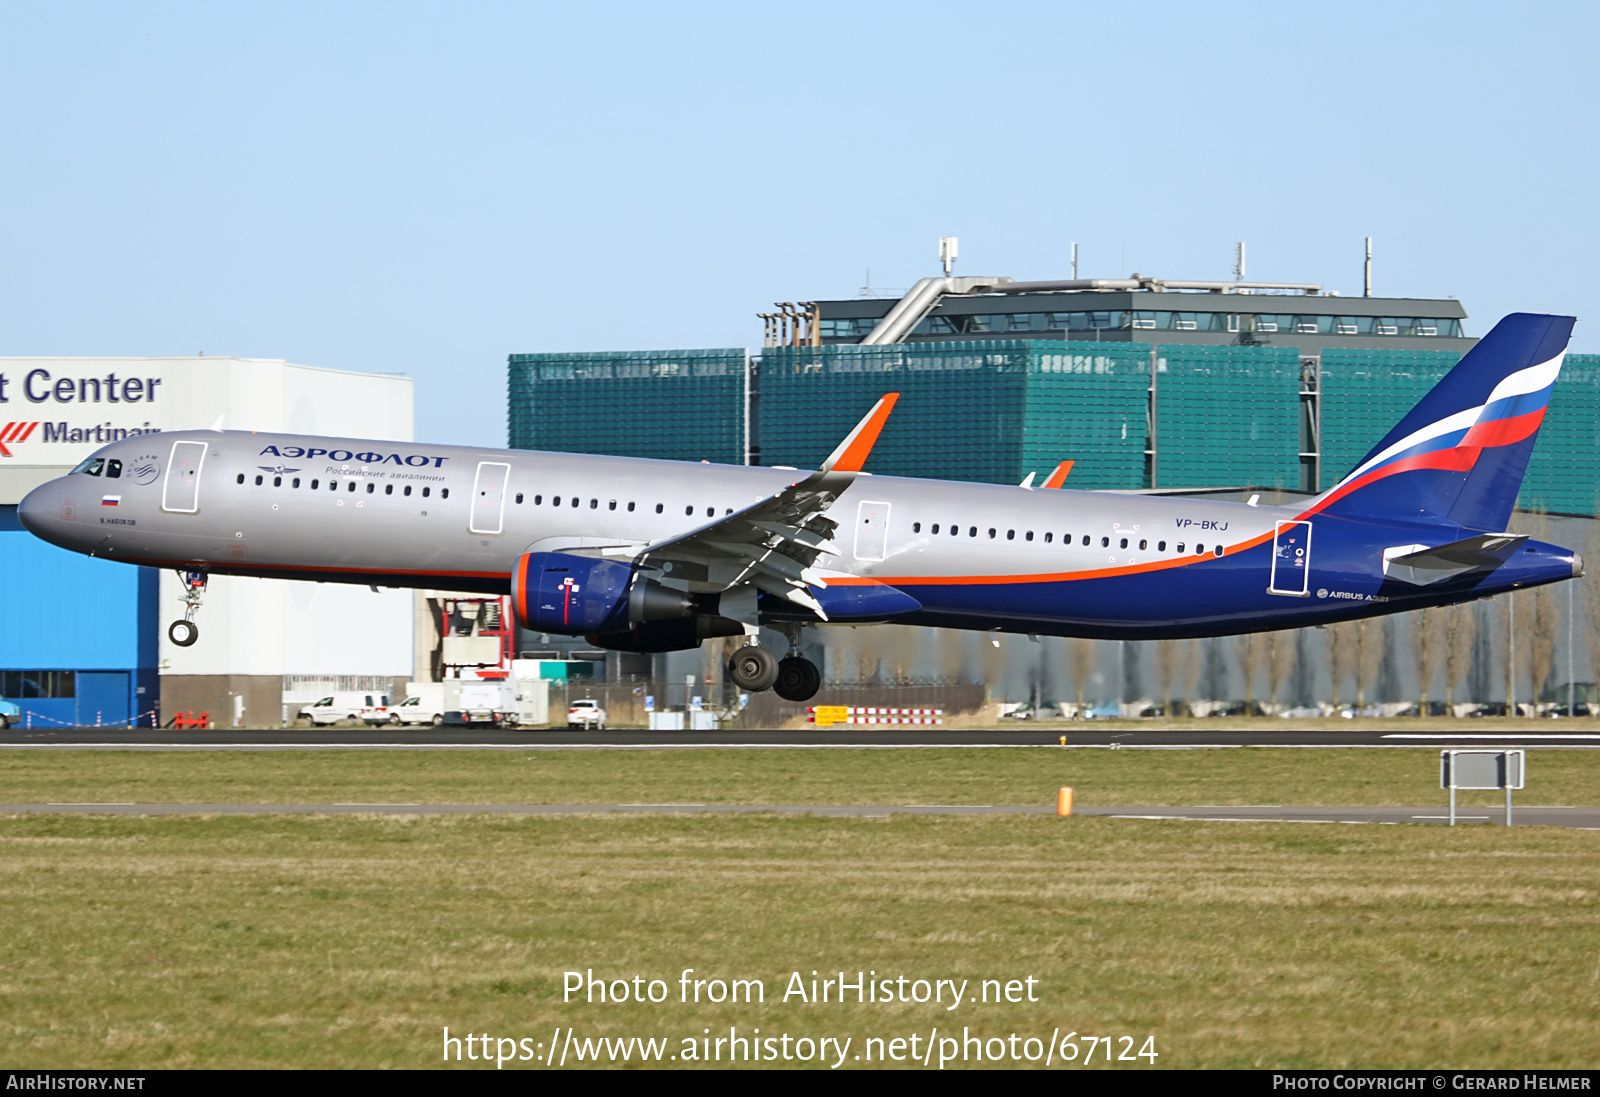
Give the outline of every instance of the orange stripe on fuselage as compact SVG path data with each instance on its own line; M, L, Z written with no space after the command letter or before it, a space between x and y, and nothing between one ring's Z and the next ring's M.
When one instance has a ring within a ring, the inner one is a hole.
M941 586L998 585L1065 582L1090 579L1113 578L1189 566L1217 559L1212 553L1118 567L1093 569L1070 572L975 576L860 576L844 578L828 577L828 587L841 586L887 585L896 587L937 585ZM1256 547L1273 538L1275 532L1268 532L1224 549L1224 557Z

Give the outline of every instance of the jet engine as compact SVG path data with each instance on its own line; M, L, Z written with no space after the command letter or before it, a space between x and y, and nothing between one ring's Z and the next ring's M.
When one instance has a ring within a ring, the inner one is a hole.
M512 586L513 611L520 626L531 631L578 635L627 631L643 623L689 617L694 612L690 595L666 587L626 563L556 552L523 553L514 567Z

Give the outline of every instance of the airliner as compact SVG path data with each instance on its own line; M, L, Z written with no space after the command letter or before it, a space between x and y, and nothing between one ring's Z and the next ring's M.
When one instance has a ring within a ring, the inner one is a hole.
M1291 507L1059 488L1060 471L1040 488L876 476L864 469L898 395L886 394L815 471L220 430L150 433L105 445L69 474L32 490L18 508L25 529L59 547L118 562L178 570L185 582L187 612L168 629L174 644L193 645L207 577L217 574L509 594L518 624L535 631L588 637L597 647L637 653L694 649L711 637L745 637L728 666L737 687L802 701L816 694L822 675L801 653L802 629L829 624L886 623L1036 635L1137 639L1200 637L1303 627L1472 600L1582 575L1577 552L1505 531L1575 323L1572 317L1514 314L1502 319L1337 485ZM763 625L787 638L784 658L758 643Z

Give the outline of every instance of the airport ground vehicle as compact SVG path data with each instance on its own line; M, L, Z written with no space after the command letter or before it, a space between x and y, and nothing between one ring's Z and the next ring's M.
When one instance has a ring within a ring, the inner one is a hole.
M410 682L407 686L406 699L388 708L389 722L394 724L439 726L444 723L443 683Z
M607 714L597 701L592 699L582 699L571 702L566 719L568 727L582 727L586 730L604 730L606 726Z
M1105 639L1177 639L1297 628L1459 603L1581 576L1582 560L1574 550L1505 531L1570 338L1574 318L1516 313L1500 321L1330 490L1288 507L1212 499L869 476L863 469L899 395L886 393L815 471L229 431L173 431L110 442L69 474L33 489L18 507L18 521L35 536L72 551L184 573L190 613L170 631L176 644L197 641L192 615L210 573L510 594L518 624L533 631L585 637L597 647L640 654L693 649L712 637L747 637L728 662L728 680L744 693L772 689L791 702L814 697L822 675L801 649L805 627L883 623ZM760 626L781 631L789 646L784 658L756 643ZM121 476L136 463L149 472L144 484ZM114 525L96 514L95 496L118 515Z
M323 697L312 703L301 707L296 718L307 719L317 726L326 726L345 720L376 725L389 722L388 695L365 692L339 692Z
M0 729L5 729L21 718L21 708L13 703L0 698Z

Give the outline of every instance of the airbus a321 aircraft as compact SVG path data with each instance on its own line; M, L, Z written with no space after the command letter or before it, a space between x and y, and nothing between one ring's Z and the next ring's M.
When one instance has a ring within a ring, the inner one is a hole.
M517 623L534 631L584 636L602 648L643 653L693 649L709 637L746 636L728 668L737 687L803 701L818 691L820 671L799 653L801 628L826 623L887 623L1095 638L1184 638L1292 628L1470 600L1581 575L1576 552L1504 532L1572 330L1572 317L1508 315L1330 491L1295 507L874 476L862 470L897 397L887 394L815 471L224 431L181 431L120 440L23 499L18 518L35 536L80 553L183 573L189 609L168 631L175 644L194 644L200 595L210 573L511 594ZM758 625L782 630L791 648L783 660L757 644Z

